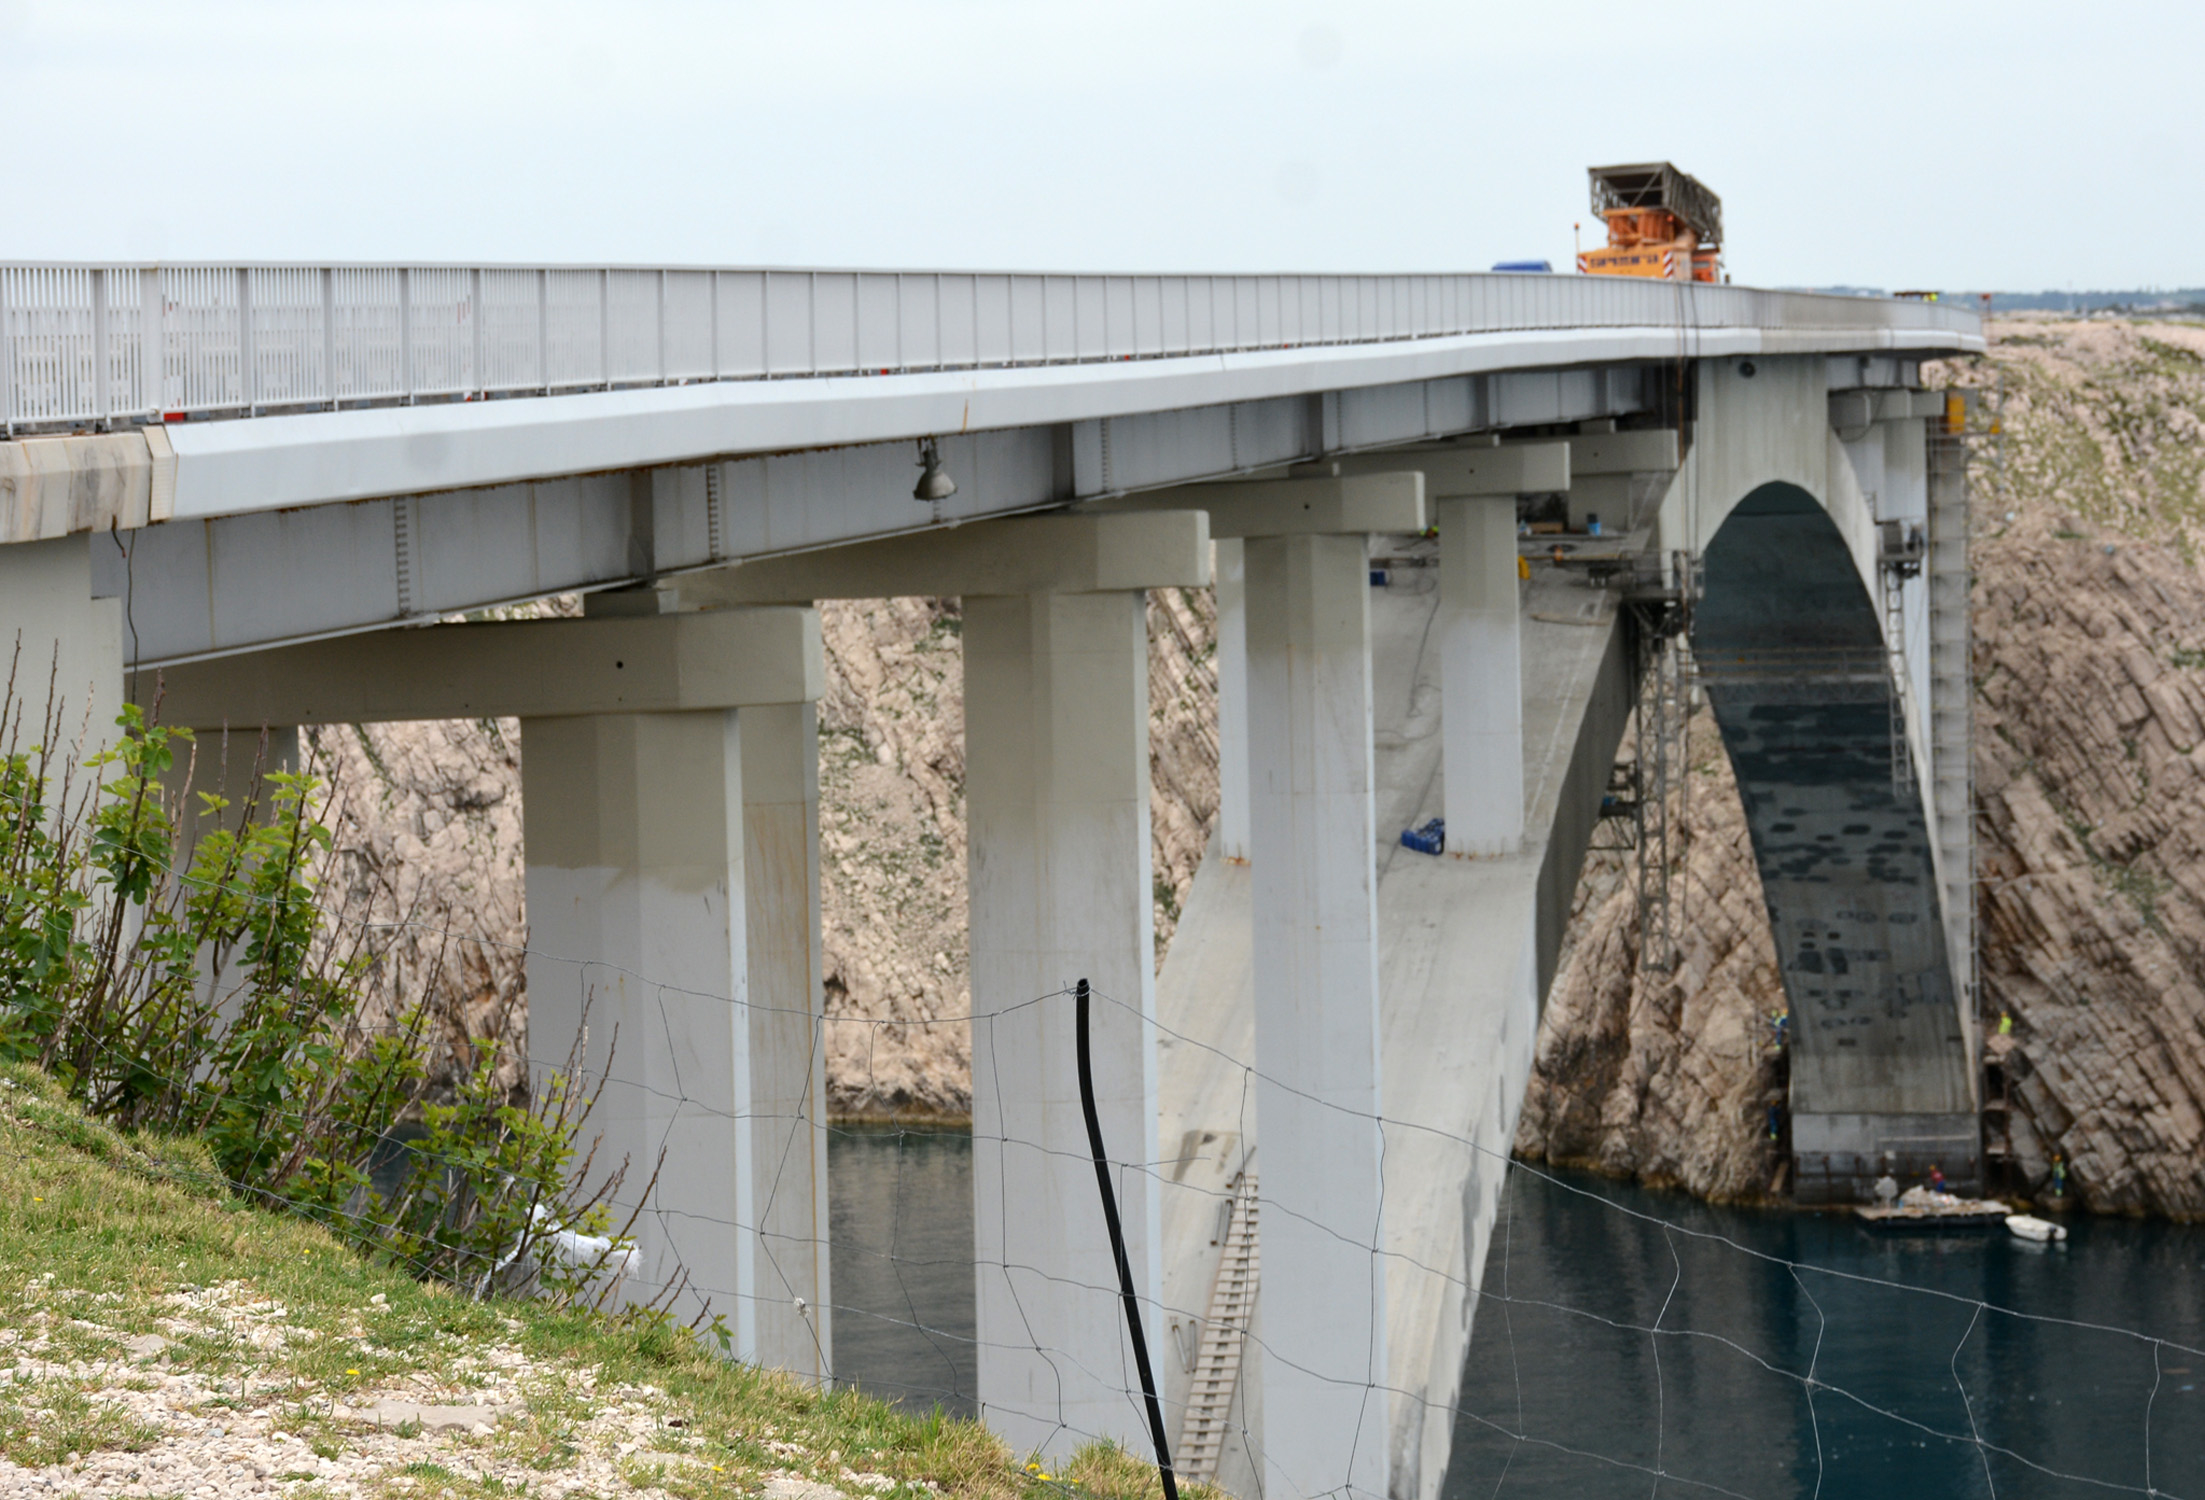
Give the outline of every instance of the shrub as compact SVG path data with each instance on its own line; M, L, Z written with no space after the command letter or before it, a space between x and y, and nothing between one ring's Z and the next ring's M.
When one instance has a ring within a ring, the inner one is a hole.
M443 1099L430 1094L430 1019L418 1002L388 1025L364 1024L355 999L374 933L328 909L321 888L332 836L316 815L327 790L315 775L257 770L240 804L189 789L192 736L125 708L114 747L82 759L54 753L62 728L49 708L28 747L12 677L0 704L0 1061L42 1067L90 1114L131 1132L198 1138L232 1191L299 1211L418 1273L481 1292L500 1285L541 1287L561 1297L611 1290L601 1268L544 1252L563 1231L604 1236L622 1164L585 1193L574 1153L592 1101L557 1072L540 1081L529 1102L516 1102L498 1082L503 1038L479 1046ZM393 1151L402 1124L416 1132L396 1181L378 1185L370 1166Z

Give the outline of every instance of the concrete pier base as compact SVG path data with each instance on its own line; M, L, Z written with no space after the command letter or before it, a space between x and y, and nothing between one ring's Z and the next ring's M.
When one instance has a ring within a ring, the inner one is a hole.
M1388 1494L1386 1280L1382 1255L1379 1029L1367 538L1359 534L1248 538L1246 564L1257 1113L1262 1126L1261 1198L1265 1494L1279 1498L1348 1493L1376 1497Z
M970 868L976 1292L981 1415L1016 1450L1061 1458L1093 1437L1112 1437L1145 1456L1151 1450L1087 1141L1077 1081L1072 985L1083 976L1092 984L1093 1067L1099 1112L1137 1288L1148 1299L1158 1284L1156 1100L1146 632L1141 592L966 596L963 626Z

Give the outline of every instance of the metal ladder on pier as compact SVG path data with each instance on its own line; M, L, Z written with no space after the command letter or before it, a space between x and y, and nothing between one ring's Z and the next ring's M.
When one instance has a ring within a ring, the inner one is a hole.
M1177 1476L1188 1482L1213 1482L1229 1431L1228 1422L1259 1282L1257 1183L1253 1171L1244 1171L1235 1178L1221 1207L1230 1216L1222 1238L1222 1250L1191 1377L1182 1431L1173 1457Z

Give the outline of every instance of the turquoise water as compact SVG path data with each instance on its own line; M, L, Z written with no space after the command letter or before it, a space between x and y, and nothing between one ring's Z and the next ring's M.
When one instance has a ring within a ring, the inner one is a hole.
M1873 1234L1843 1213L1729 1210L1590 1177L1545 1180L1517 1167L1493 1242L1463 1386L1445 1500L1712 1494L1864 1500L1874 1497L2085 1497L2144 1490L2149 1426L2150 1482L2165 1494L2205 1496L2205 1359L2148 1343L2071 1323L2106 1323L2205 1347L2205 1229L2074 1218L2067 1245L2042 1247L1996 1232ZM1796 1273L1705 1236L1815 1268ZM1907 1292L1834 1273L1927 1289Z
M2205 1358L2163 1349L2155 1381L2152 1346L2129 1337L1976 1308L1979 1302L2058 1319L2142 1329L2205 1348L2205 1228L2076 1219L2066 1247L2036 1247L1999 1232L1873 1236L1844 1215L1728 1210L1576 1174L1551 1183L1515 1167L1494 1238L1457 1411L1454 1456L1442 1500L1601 1500L1605 1497L1732 1495L1858 1500L1921 1496L2067 1500L2143 1491L2148 1414L2150 1480L2163 1494L2205 1500ZM837 1133L830 1151L836 1363L843 1379L913 1407L971 1414L974 1383L970 1144L963 1132L864 1130ZM1984 1440L2019 1456L1982 1452L1969 1437L1971 1419ZM1796 1274L1747 1250L1813 1267ZM1904 1292L1833 1272L1927 1289Z

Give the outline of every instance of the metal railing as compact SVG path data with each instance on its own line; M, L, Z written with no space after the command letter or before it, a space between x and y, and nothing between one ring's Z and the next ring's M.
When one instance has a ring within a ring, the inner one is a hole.
M98 428L125 422L689 383L1115 361L1543 329L1663 326L1699 330L1741 327L1978 331L1976 314L1943 305L1601 277L1501 274L1315 275L1104 275L680 268L405 265L116 265L0 263L0 417L7 433Z

